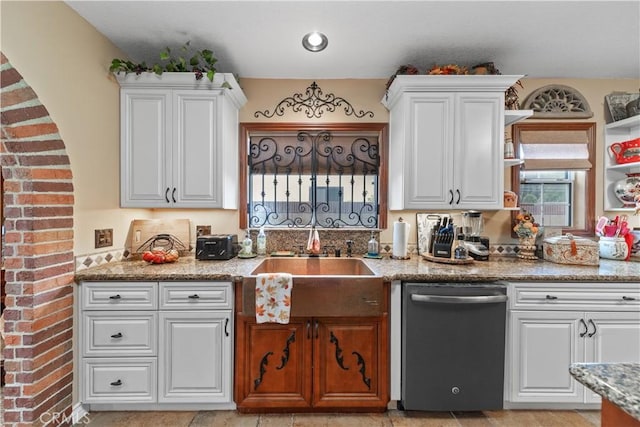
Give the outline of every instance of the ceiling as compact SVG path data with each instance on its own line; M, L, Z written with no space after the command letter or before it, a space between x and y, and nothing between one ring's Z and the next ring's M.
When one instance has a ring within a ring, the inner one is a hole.
M612 1L465 1L391 0L369 1L325 0L321 1L67 1L69 5L135 61L157 62L159 52L167 46L177 51L187 40L196 49L210 48L218 59L217 70L249 78L389 78L400 65L413 64L424 72L433 66L453 63L467 66L492 61L502 74L523 74L536 78L640 78L640 0ZM304 50L301 42L303 35L314 30L323 31L329 38L328 48L318 54Z

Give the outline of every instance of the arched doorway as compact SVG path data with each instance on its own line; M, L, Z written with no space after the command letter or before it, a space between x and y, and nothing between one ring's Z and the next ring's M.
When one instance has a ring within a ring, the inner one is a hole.
M5 425L28 423L36 426L48 424L57 413L58 420L68 417L68 425L71 421L73 368L72 339L73 315L73 208L74 200L71 168L64 144L46 108L39 101L37 95L4 55L0 53L1 109L1 162L4 185L3 201L5 234L3 242L3 263L6 278L5 319L5 385L3 403Z

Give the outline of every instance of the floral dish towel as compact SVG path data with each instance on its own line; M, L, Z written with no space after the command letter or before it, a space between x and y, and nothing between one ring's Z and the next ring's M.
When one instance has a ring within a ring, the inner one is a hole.
M255 296L256 306L256 319L257 323L274 323L289 324L291 305L291 293L293 285L292 275L288 273L262 273L257 275L256 282Z

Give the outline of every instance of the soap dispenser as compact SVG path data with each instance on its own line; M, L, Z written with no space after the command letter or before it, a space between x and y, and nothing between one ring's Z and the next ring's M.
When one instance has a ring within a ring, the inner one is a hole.
M242 247L242 254L246 256L248 256L252 255L252 249L253 243L251 238L249 229L247 229L245 239L243 240Z
M370 257L377 257L379 252L379 245L376 239L375 240L375 235L373 231L371 233L371 238L368 243L368 248L367 255Z
M257 254L260 255L266 255L266 236L265 232L264 227L261 227L258 234L257 239Z

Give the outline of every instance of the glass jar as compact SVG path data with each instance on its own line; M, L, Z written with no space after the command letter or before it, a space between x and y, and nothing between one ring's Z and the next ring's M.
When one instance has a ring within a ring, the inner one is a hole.
M605 236L599 238L599 248L600 258L616 260L625 260L628 254L629 248L624 237L603 237Z

